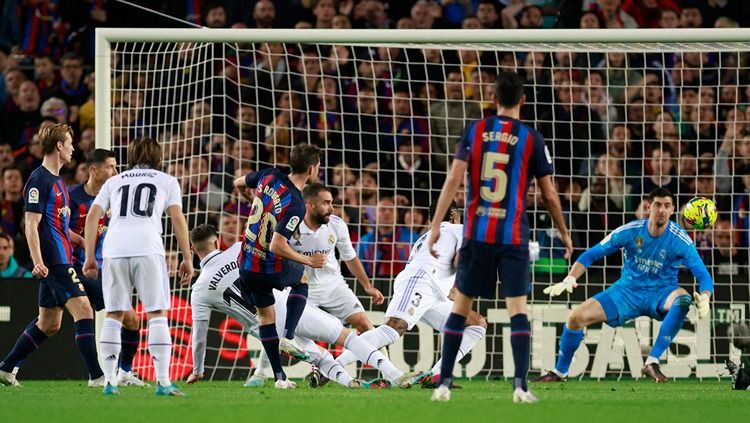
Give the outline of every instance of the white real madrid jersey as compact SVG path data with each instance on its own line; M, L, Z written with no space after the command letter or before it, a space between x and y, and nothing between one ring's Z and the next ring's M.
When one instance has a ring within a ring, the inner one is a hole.
M351 242L347 226L343 220L337 216L331 215L328 223L321 225L315 232L303 221L299 227L299 238L295 236L289 239L289 243L295 251L307 256L319 253L326 255L326 263L322 269L314 269L306 266L306 272L309 278L309 285L313 286L330 283L344 282L339 263L334 250L338 250L341 260L347 261L356 257L356 252Z

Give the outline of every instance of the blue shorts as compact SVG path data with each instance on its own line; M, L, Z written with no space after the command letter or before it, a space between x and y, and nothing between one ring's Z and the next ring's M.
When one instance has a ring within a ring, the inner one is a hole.
M304 265L292 261L284 260L281 273L266 274L240 270L240 281L239 285L244 299L254 306L263 308L273 305L275 302L272 289L282 290L288 287L300 284L304 271Z
M85 292L94 311L99 311L104 309L104 305L102 285L102 272L100 268L97 279L93 279L86 277L83 273L82 266L79 264L74 264L74 268L77 273L80 280L84 287Z
M456 279L458 290L465 295L473 297L496 298L496 289L498 278L501 282L502 292L505 297L517 297L527 295L530 291L530 273L529 250L527 245L520 246L492 244L471 240L464 240L459 255Z
M80 280L76 271L70 264L48 266L48 276L40 280L38 299L38 306L47 308L63 307L70 298L84 296L86 295L83 284Z
M607 318L607 324L612 327L618 327L623 325L628 321L641 316L647 316L660 321L665 317L664 303L672 292L679 286L656 287L652 288L631 286L618 280L615 284L603 291L593 296L602 306Z

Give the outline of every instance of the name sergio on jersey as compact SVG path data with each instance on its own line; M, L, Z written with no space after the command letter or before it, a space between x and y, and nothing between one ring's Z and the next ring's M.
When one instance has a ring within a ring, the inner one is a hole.
M216 290L217 286L221 279L232 271L237 269L238 265L236 261L231 261L230 263L221 268L217 271L209 282L209 291Z
M281 202L280 198L278 194L272 187L268 186L263 186L263 194L270 196L272 200L275 214L280 214L282 210L280 202Z
M482 137L483 142L500 141L498 142L507 143L513 146L517 144L518 140L518 136L508 133L501 132L497 132L491 131L493 132L483 132Z

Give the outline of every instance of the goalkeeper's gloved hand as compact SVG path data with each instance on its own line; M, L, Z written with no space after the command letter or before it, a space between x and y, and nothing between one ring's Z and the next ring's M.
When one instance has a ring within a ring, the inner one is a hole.
M708 317L710 312L709 302L710 296L707 294L699 294L698 292L694 292L694 301L699 319L702 319Z
M576 278L572 276L567 276L562 282L552 285L548 287L543 290L544 293L550 295L551 297L555 297L561 294L565 291L572 294L573 288L577 287Z

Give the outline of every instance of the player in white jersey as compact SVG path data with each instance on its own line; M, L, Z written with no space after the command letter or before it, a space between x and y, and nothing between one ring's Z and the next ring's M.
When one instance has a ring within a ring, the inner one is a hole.
M97 278L98 267L95 255L98 222L106 211L111 209L111 218L103 246L102 287L107 316L102 327L100 344L104 372L107 382L103 390L106 395L118 394L116 371L121 347L120 336L124 312L132 309L131 295L134 287L148 316L148 348L153 358L157 382L156 395L185 396L169 379L169 368L172 351L172 343L167 317L170 306L169 284L162 238L162 217L166 210L170 217L183 259L178 268L182 285L189 284L193 274L192 260L187 227L181 204L181 190L176 178L160 171L162 160L161 146L153 138L141 137L128 144L128 170L107 180L96 197L87 217L85 227L85 245L86 255L83 271L90 278Z
M394 280L394 293L385 314L385 324L361 335L371 344L378 348L394 343L420 320L437 330L442 332L445 323L451 312L453 302L449 299L454 283L457 258L463 239L463 227L460 223L461 215L454 203L441 223L441 237L434 247L438 252L438 258L431 255L426 243L430 233L423 234L413 247L406 267ZM465 331L456 362L465 356L486 334L487 321L479 314L472 311L467 318ZM440 359L431 370L424 373L420 379L424 387L432 387L440 373ZM354 361L354 357L350 352L346 351L336 359L345 366ZM434 204L429 213L433 219Z
M238 286L239 272L236 260L242 243L236 243L224 252L219 251L218 236L214 227L210 225L201 225L193 229L191 236L194 251L201 260L202 272L195 284L191 296L191 304L193 312L193 329L192 333L194 361L194 370L187 383L202 379L206 345L206 337L211 310L218 310L227 314L238 320L252 336L259 337L259 320L254 307L244 299ZM295 332L296 339L309 357L309 361L316 365L329 377L346 386L359 387L361 382L355 380L338 364L328 352L319 348L312 340L318 340L342 346L355 352L358 358L381 371L392 385L410 386L415 374L401 372L384 356L360 337L343 327L339 321L328 314L314 307L306 306ZM277 330L284 329L286 310L285 305L288 291L274 291L276 302L276 322ZM296 384L277 379L275 386L281 389L295 388Z
M361 333L375 328L369 320L361 303L342 276L339 261L336 257L336 251L367 294L372 298L373 304L379 305L384 302L384 295L373 286L351 242L347 226L343 220L333 214L332 194L322 183L307 184L303 191L303 197L306 207L306 213L303 221L299 227L299 234L292 237L289 242L293 249L307 257L319 252L326 255L326 263L323 268L317 269L306 266L309 287L308 304L320 308L344 322L348 322Z

